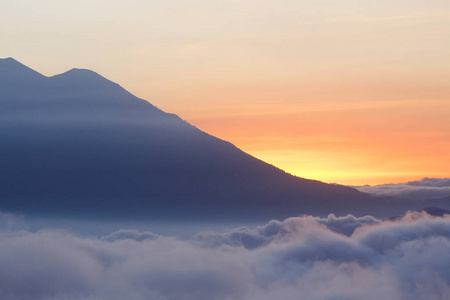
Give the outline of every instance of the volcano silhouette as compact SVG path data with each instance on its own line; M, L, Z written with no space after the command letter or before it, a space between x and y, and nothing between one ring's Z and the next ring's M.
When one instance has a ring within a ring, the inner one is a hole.
M245 153L230 143L205 133L173 114L166 113L147 102L134 96L118 85L89 70L76 69L51 77L47 77L10 58L0 59L0 210L29 213L102 215L118 217L155 218L274 218L305 214L383 214L387 206L397 214L404 210L393 200L380 200L350 188L296 177Z

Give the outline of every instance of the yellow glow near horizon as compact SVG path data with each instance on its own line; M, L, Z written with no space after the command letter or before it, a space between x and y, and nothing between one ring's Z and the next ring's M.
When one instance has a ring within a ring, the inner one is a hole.
M365 103L307 107L284 112L283 107L266 108L266 111L233 114L229 112L208 117L207 115L192 117L191 121L199 127L231 142L258 158L297 176L331 182L354 185L392 183L403 182L425 177L450 177L449 165L450 141L450 123L447 118L450 114L450 101L440 100L424 102L414 100L410 101Z

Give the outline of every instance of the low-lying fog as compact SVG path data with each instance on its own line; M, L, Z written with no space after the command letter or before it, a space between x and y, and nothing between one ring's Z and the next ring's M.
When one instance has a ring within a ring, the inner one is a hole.
M214 224L163 222L156 223L130 222L118 223L102 221L47 220L0 213L0 299L177 299L243 299L247 300L290 299L450 299L450 215L433 217L423 212L411 212L396 220L381 220L369 216L356 218L352 216L319 218L309 216L295 217L280 221L272 220L264 224Z

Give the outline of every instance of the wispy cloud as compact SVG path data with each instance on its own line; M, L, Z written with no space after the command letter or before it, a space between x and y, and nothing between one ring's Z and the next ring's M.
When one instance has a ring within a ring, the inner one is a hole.
M417 11L398 15L392 15L388 16L384 15L359 15L350 17L340 18L332 18L326 19L322 21L310 22L306 24L331 23L329 24L352 23L371 23L390 22L407 20L420 21L436 21L450 16L450 11Z
M285 105L278 105L274 104L266 105L259 105L255 104L250 107L248 105L242 106L237 105L229 107L223 106L222 108L222 112L218 113L215 111L206 111L202 112L197 108L196 113L191 114L187 113L184 117L190 120L228 118L261 116L290 115L303 113L351 111L360 110L368 110L388 108L399 108L424 107L446 105L450 104L450 100L446 99L436 99L438 100L428 99L428 101L418 100L375 101L343 102L317 103L308 103Z

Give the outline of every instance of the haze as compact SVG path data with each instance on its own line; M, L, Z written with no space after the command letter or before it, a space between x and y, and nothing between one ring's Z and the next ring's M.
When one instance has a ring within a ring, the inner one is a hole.
M14 1L2 6L0 13L1 57L13 57L48 76L61 73L74 67L93 69L165 111L174 113L205 131L233 143L244 151L298 176L347 184L373 184L414 180L427 176L444 178L450 176L447 163L450 150L450 98L450 2L446 1L152 1L83 1L74 2L34 1Z

